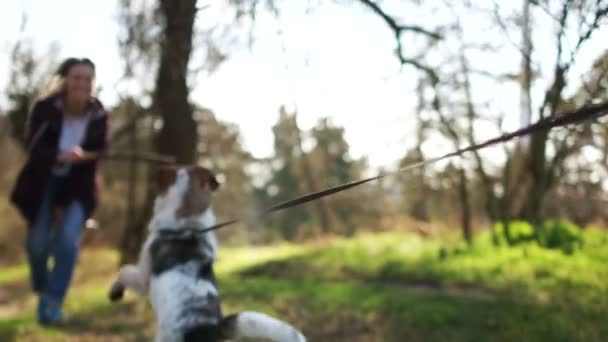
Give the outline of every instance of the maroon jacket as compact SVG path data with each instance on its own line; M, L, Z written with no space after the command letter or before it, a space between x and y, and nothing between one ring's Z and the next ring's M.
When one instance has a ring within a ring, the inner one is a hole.
M51 96L36 102L29 117L27 138L28 154L28 159L18 176L10 199L28 221L32 222L38 210L51 175L51 171L56 162L63 119L60 96ZM99 180L97 174L98 160L92 160L82 163L73 165L62 189L58 193L56 203L57 207L63 207L73 200L78 200L83 205L87 219L91 216L97 206L99 195ZM81 147L84 151L97 152L104 152L108 147L108 115L103 106L97 99L92 99L86 111L91 115Z

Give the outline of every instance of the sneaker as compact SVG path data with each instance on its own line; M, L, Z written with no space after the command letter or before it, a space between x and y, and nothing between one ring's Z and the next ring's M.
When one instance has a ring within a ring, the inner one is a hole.
M44 325L57 324L63 320L63 314L60 302L53 301L46 298L41 298L39 306L39 313L38 311L39 322Z

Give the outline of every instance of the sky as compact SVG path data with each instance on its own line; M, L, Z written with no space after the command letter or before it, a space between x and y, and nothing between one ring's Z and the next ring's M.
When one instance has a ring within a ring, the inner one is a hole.
M404 155L406 147L413 144L416 74L411 67L401 67L393 54L395 43L392 33L380 19L362 8L328 2L309 15L297 5L285 9L278 21L268 16L260 18L255 44L249 49L245 48L235 53L211 75L202 74L195 82L196 86L191 93L191 100L213 110L220 119L239 124L245 147L256 156L262 157L271 155L273 139L271 128L276 121L280 104L297 109L300 128L309 129L322 117L330 117L333 122L344 127L353 157L367 157L372 167L390 166ZM123 71L117 45L117 0L90 1L72 0L2 0L0 7L0 86L7 83L10 47L19 37L21 14L27 13L28 20L25 35L32 40L41 54L54 42L60 44L59 57L87 56L97 64L97 83L104 88L99 97L108 106L115 104L120 87L116 85ZM473 41L502 41L501 53L492 58L472 52L468 56L474 69L516 71L519 65L518 50L504 38L504 33L484 15L472 16L463 19L466 40ZM481 77L473 78L476 100L506 114L511 130L519 125L519 91L514 83L497 84ZM418 13L414 7L400 7L396 1L383 1L388 12L403 13L408 23L449 22L454 14L438 1L430 1L426 13ZM553 64L553 42L542 37L550 37L551 19L538 15L535 36L537 60L545 60L538 66L544 75L549 75ZM584 50L572 73L579 74L588 69L594 59L606 46L600 42L608 41L608 29L604 25ZM451 147L440 139L432 139L424 148L432 156L445 152ZM407 36L404 44L406 51L416 51L426 45L421 37ZM444 51L457 49L452 42L446 42L428 58L439 61ZM539 82L533 90L533 99L541 98L546 83ZM479 138L489 138L496 132L490 129L481 129ZM520 6L513 0L505 10L517 10ZM508 39L518 42L519 35ZM196 20L205 21L204 13Z

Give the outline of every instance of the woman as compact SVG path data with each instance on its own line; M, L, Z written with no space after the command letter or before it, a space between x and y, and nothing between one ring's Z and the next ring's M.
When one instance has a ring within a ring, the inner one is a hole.
M62 305L71 280L79 249L78 243L85 221L93 214L98 202L97 161L96 156L108 148L108 116L100 101L92 95L95 75L95 65L88 59L69 58L62 63L56 73L59 82L50 95L36 102L30 114L27 133L28 159L17 179L11 200L28 222L26 246L33 290L39 295L38 318L42 324L56 323L62 319ZM49 270L48 259L51 255L54 260L53 267Z

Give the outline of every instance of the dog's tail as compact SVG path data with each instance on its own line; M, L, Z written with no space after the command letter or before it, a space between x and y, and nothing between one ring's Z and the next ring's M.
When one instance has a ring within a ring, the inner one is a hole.
M286 322L277 319L262 313L248 311L242 312L225 317L218 326L201 326L192 330L184 336L184 341L221 340L260 340L278 342L306 342L306 339L302 333Z
M291 342L305 342L306 340L302 333L286 322L277 319L262 313L248 311L232 315L225 318L222 325L225 327L230 339L264 339L272 341Z

